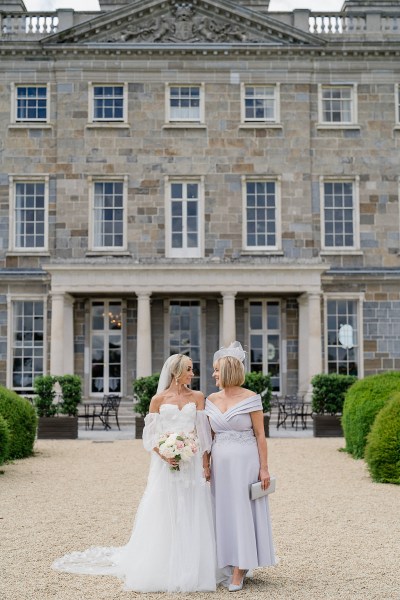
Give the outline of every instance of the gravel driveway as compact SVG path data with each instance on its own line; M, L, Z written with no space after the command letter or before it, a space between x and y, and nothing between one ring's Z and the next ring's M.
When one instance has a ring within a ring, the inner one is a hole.
M277 567L255 571L254 576L235 597L269 600L400 600L400 486L372 484L363 461L355 461L339 450L344 445L341 438L320 439L269 439L270 469L277 477L277 491L271 498L271 514L277 553L280 559ZM146 482L149 458L139 440L106 442L80 441L37 441L35 457L3 466L4 473L0 477L0 599L8 600L126 600L144 595L122 591L122 583L116 578L65 574L51 570L50 565L55 558L74 550L82 550L92 545L123 545L129 538L135 512ZM198 600L228 598L229 592L222 587L214 594L146 594L147 600L194 597Z

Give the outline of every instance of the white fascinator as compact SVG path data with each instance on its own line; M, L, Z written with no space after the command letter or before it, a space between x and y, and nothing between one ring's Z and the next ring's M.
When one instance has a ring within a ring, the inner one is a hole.
M227 347L223 347L216 351L213 358L213 363L224 357L230 356L235 358L242 362L244 362L246 355L245 351L243 350L242 346L239 341L234 341Z

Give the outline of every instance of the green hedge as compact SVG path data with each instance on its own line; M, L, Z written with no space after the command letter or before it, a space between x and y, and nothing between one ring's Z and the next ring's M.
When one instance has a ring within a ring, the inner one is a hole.
M9 455L9 449L10 445L11 437L8 425L6 420L0 415L0 465L4 463L7 459Z
M336 374L319 374L314 376L311 381L313 387L312 396L312 412L319 414L341 414L343 410L343 406L345 395L350 386L354 384L357 380L356 376Z
M400 391L392 396L390 400L382 409L377 416L370 431L365 451L365 459L368 465L369 470L374 481L384 483L400 484Z
M6 420L10 433L10 443L8 459L17 459L26 457L32 454L36 434L37 424L37 420L36 411L29 401L21 397L14 392L0 386L0 415Z
M52 417L59 413L71 416L77 416L78 412L78 406L82 399L81 384L81 380L78 375L67 375L58 376L46 375L36 377L34 381L34 390L36 395L34 398L34 403L39 417ZM61 388L62 400L61 404L54 404L56 393L54 386L58 382Z
M356 382L348 391L346 395L343 409L342 424L346 445L346 450L356 458L363 458L368 434L370 431L376 416L383 407L389 400L393 393L400 390L400 372L395 371L376 375L369 376Z
M133 391L138 401L134 406L134 411L144 417L145 417L149 411L149 407L152 397L156 395L159 378L159 374L155 374L153 375L147 376L136 379L133 383Z
M245 381L242 387L248 388L261 396L262 403L263 407L263 412L265 413L269 412L271 407L272 389L271 377L267 374L264 374L260 372L249 372L245 374Z

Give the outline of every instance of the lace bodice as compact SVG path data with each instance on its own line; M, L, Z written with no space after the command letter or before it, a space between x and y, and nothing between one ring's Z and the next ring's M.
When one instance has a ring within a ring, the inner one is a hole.
M189 432L194 431L196 419L196 404L193 402L189 402L180 409L177 405L169 404L162 404L159 411L160 417L160 421L159 428L160 432Z

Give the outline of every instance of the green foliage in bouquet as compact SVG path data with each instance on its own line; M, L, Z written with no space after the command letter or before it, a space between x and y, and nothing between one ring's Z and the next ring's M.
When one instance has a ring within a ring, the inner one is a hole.
M377 415L367 439L367 444L365 450L365 459L368 465L369 470L374 481L384 483L390 483L400 485L400 391L391 396L390 400L381 410Z

